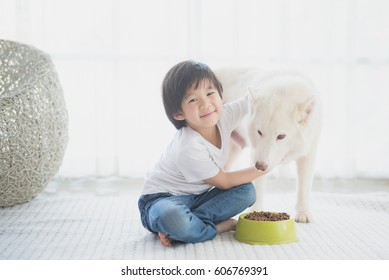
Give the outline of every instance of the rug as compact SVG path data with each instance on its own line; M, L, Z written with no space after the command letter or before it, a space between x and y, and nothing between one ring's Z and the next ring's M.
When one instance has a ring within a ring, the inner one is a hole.
M114 179L77 181L76 180L54 181L40 194L30 202L12 207L0 209L0 260L122 260L126 259L149 260L157 259L170 260L216 260L254 259L275 260L389 260L389 186L387 191L377 190L360 192L312 191L311 202L314 222L307 224L295 224L299 242L279 245L251 245L239 242L234 237L234 232L225 233L210 241L196 244L175 243L171 248L166 248L161 245L156 235L145 230L140 223L137 201L141 191L141 182L129 185L128 180ZM266 211L294 213L295 194L292 187L284 191L267 191L265 197Z

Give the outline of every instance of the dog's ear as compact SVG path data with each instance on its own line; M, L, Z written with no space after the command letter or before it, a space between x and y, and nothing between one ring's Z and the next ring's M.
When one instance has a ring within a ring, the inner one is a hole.
M251 102L253 102L253 97L255 93L253 89L251 87L247 87L247 94L249 97Z
M248 95L250 105L249 106L249 114L250 116L253 112L255 105L255 100L254 96L255 94L254 90L250 87L248 87L247 90L247 97Z
M306 125L309 121L311 117L313 114L316 104L316 97L314 96L310 96L306 101L302 103L297 106L297 117L298 123L302 125Z

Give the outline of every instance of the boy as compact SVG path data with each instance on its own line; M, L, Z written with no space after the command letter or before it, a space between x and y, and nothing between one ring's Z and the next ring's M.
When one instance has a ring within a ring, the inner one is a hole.
M193 61L186 61L179 63L169 70L164 79L162 87L162 94L166 115L176 128L177 132L167 149L155 166L147 173L142 195L138 202L143 226L151 232L157 233L163 246L169 247L175 241L194 243L212 239L218 234L235 229L237 221L231 218L244 210L255 202L255 190L251 181L266 173L252 167L232 172L224 172L223 169L228 157L230 136L232 131L249 111L250 101L250 95L231 103L223 105L222 96L223 87L209 67L205 64Z

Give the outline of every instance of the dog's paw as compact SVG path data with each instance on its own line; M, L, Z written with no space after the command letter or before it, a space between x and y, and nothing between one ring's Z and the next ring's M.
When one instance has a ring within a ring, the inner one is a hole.
M313 221L312 219L312 215L307 211L301 211L297 213L295 217L295 221L299 223L308 223Z

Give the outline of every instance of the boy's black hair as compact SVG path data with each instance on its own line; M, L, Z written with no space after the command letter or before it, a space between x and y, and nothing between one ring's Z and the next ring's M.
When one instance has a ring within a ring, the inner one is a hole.
M212 85L216 88L221 98L222 96L223 89L222 85L210 68L206 64L191 60L187 60L179 63L174 66L169 70L164 79L162 85L162 95L165 111L168 118L178 130L186 126L185 120L178 120L174 119L174 115L181 112L181 103L187 92L192 86L196 89L203 80L209 80Z

